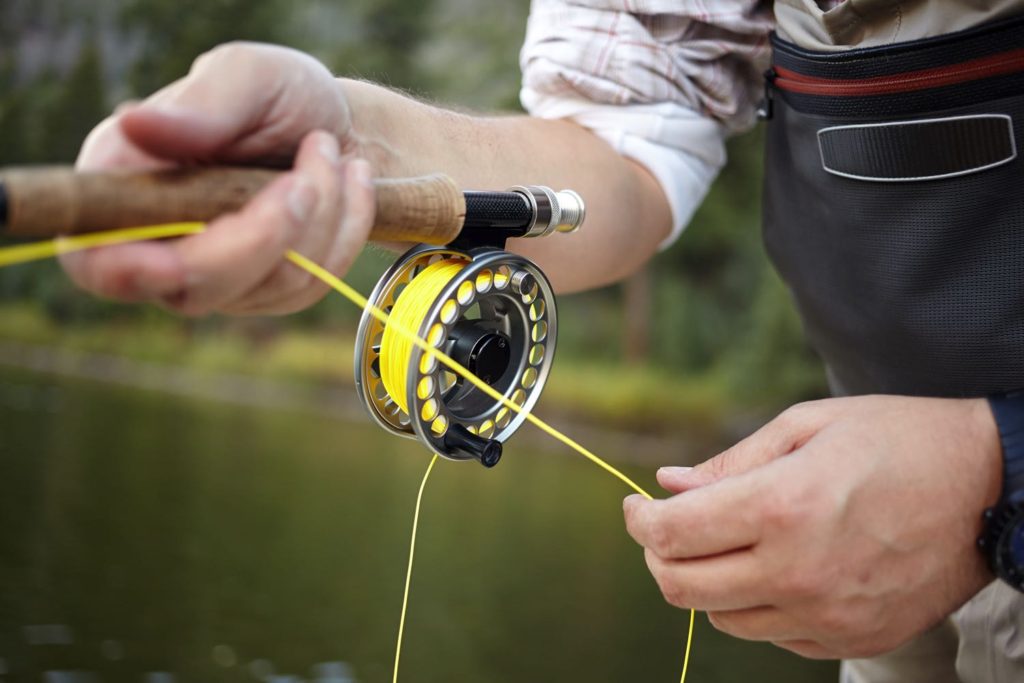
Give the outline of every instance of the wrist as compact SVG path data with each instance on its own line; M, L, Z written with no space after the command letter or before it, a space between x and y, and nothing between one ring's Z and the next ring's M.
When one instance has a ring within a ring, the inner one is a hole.
M979 502L983 509L996 504L1001 497L1003 482L1003 455L999 429L988 399L968 399L971 408L970 415L971 432L969 437L976 451L977 467L981 481L979 489L980 495Z
M347 140L343 141L343 153L355 155L369 161L379 176L390 177L411 174L402 172L402 156L393 141L399 128L395 123L395 108L404 106L403 99L385 88L368 82L345 78L338 78L337 83L349 108L351 127Z
M443 171L459 180L458 144L467 116L428 105L404 94L370 82L350 79L338 79L338 83L350 108L352 152L368 160L381 177L414 176Z
M1019 591L1024 591L1024 393L1019 392L989 396L988 403L999 434L1001 479L997 502L984 512L984 531L977 542L985 557L991 570L1001 579Z

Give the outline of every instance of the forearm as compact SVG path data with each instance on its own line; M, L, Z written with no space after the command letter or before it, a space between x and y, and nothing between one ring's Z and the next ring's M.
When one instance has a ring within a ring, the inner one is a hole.
M545 120L522 116L492 117L472 116L432 107L370 83L340 80L352 110L353 137L359 153L369 159L381 176L405 176L444 171L467 189L499 189L518 184L545 184L557 189L570 188L583 195L589 214L584 228L577 233L536 240L515 240L509 247L538 261L560 292L591 288L623 278L645 262L669 232L671 221L670 208L657 182L640 166L624 158L591 132L571 122Z

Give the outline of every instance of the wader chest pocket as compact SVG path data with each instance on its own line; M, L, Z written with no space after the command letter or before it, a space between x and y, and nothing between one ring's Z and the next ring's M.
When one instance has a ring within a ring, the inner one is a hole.
M1012 161L1017 155L1011 116L1003 114L978 114L972 115L916 120L832 126L816 131L823 170L835 175L860 180L880 182L909 182L954 177L986 170Z

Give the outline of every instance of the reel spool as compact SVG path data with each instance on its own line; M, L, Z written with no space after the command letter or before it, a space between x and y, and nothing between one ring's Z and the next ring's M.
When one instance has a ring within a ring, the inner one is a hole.
M393 316L418 321L407 328L464 366L512 402L528 411L537 402L551 368L557 332L557 317L553 290L541 270L527 258L497 249L479 248L467 251L419 244L404 255L383 275L370 296L370 301ZM373 418L389 432L422 440L433 452L454 460L476 459L489 468L501 458L501 446L525 420L525 415L514 413L456 375L423 350L410 344L403 349L376 318L364 314L357 333L355 364L356 389Z
M488 237L487 231L475 231L473 240L458 240L446 246L416 245L385 272L369 296L369 301L389 314L389 320L412 332L468 369L505 398L529 412L537 402L551 370L557 334L557 313L552 287L539 267L526 258L503 250L506 235L498 228ZM435 453L453 460L476 460L492 468L502 456L502 444L521 426L526 416L499 403L365 311L357 332L355 355L356 390L373 419L391 433L420 440ZM521 192L537 211L535 197L541 196L541 222L535 219L531 233L538 236L575 230L583 220L584 210L578 195L568 191L556 193L546 188L513 188L513 192Z

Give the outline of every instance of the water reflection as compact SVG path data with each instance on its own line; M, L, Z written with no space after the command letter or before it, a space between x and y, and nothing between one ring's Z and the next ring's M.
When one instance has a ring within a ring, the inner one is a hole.
M89 383L58 381L0 369L0 681L109 682L303 681L379 683L389 680L413 499L428 458L415 443L390 437L366 422L352 424L318 415L262 411ZM496 470L443 462L426 492L403 662L403 681L420 683L460 681L677 681L686 615L665 606L643 565L642 556L621 527L622 485L580 460L528 436L516 440ZM693 681L834 681L835 666L803 662L767 646L745 644L718 636L700 619L691 676ZM650 471L628 471L650 486Z

